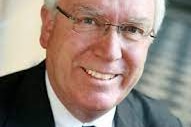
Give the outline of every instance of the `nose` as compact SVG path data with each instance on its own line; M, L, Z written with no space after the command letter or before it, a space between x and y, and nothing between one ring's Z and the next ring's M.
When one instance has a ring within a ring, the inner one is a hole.
M122 41L116 30L109 30L106 34L99 38L97 38L97 41L99 42L96 43L94 48L93 51L96 56L108 61L114 61L120 59L122 56L122 50L121 45Z

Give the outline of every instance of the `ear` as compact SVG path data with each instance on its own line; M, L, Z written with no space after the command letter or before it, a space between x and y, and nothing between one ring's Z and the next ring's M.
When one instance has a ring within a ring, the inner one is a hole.
M41 27L41 29L40 42L41 46L46 49L48 44L51 33L53 29L54 22L53 20L53 16L50 10L48 9L44 6L42 6L41 11L42 29Z

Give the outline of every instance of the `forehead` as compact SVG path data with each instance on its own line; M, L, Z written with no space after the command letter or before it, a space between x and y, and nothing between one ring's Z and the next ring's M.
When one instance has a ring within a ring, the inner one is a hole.
M88 11L97 11L110 17L121 18L135 18L133 17L142 18L146 18L150 20L152 20L154 17L154 0L60 0L60 4L65 8L69 10L74 10L79 8L82 7Z

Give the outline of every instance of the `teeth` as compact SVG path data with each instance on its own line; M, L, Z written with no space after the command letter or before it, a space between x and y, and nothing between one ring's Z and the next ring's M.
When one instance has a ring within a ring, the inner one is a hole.
M105 74L101 73L91 70L85 69L86 72L93 77L98 79L105 80L111 79L115 77L115 75L111 74Z

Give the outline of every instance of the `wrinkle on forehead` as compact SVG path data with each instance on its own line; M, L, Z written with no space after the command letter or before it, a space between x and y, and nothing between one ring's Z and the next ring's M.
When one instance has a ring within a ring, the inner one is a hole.
M74 12L80 12L93 15L97 16L101 16L105 14L104 13L103 10L97 7L90 4L73 4L72 9L71 11Z
M64 0L63 1L59 3L63 3L61 5L71 11L86 11L93 12L93 11L101 15L105 15L109 13L116 14L118 13L119 9L119 4L118 6L119 1L117 0L77 0L79 1L72 0L64 2L62 2L66 0Z

